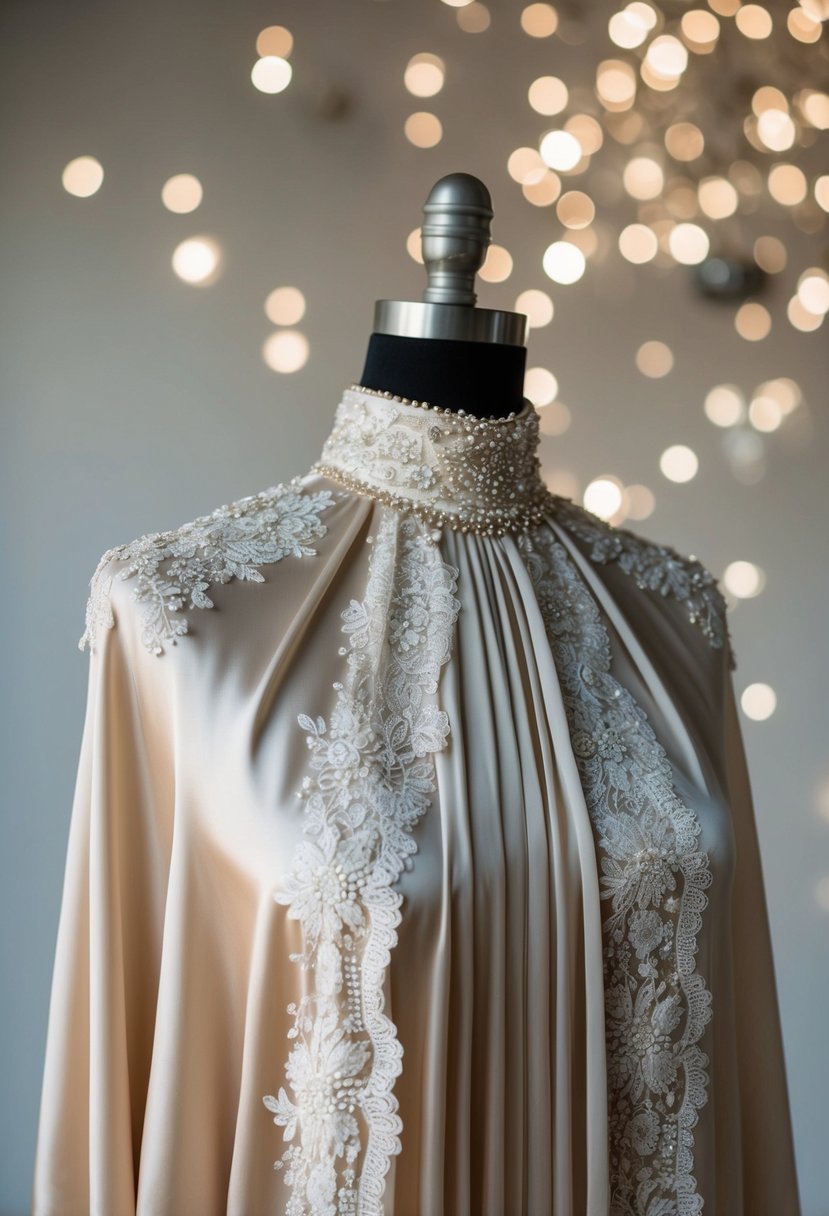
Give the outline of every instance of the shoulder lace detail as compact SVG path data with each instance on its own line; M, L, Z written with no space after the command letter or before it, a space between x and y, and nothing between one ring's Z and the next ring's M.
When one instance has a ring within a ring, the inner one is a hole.
M627 573L632 575L640 588L657 592L664 596L672 596L684 605L690 622L696 623L713 648L726 648L729 666L733 670L737 664L729 634L726 602L714 575L696 558L683 556L672 547L651 542L631 531L616 527L566 498L555 496L552 516L572 533L590 545L589 558L600 563L615 561Z
M533 580L558 670L575 754L597 843L603 900L609 900L610 910L603 926L611 1196L610 1216L697 1216L704 1206L694 1176L694 1128L707 1097L709 1059L697 1043L712 1015L711 995L696 967L697 938L712 878L708 855L697 847L702 825L673 789L670 763L642 708L612 674L609 638L596 603L565 549L549 528L522 535L518 543Z
M404 868L412 870L417 844L412 834L435 790L433 753L445 748L450 721L428 695L437 692L439 669L448 659L460 602L454 597L459 572L442 560L432 535L416 517L384 510L374 543L364 601L353 601L341 614L349 645L345 680L332 685L338 694L329 723L300 713L313 774L304 778L300 794L305 800L303 836L284 887L272 895L302 927L304 952L290 957L313 974L300 1001L287 1007L295 1022L287 1034L294 1040L285 1069L289 1087L262 1099L291 1145L274 1164L292 1190L285 1216L382 1216L385 1180L391 1156L400 1152L402 1124L392 1086L402 1067L402 1047L384 1010L384 972L396 941L403 895L392 887Z
M290 553L299 556L316 554L307 542L328 530L319 518L322 511L334 503L330 490L308 493L299 477L221 506L210 513L169 531L153 532L105 551L92 577L86 611L86 628L78 644L82 651L88 643L92 650L99 629L114 626L110 595L113 579L135 578L133 597L141 606L142 642L149 651L160 656L165 641L176 645L176 638L188 632L188 620L179 614L182 608L213 608L213 603L207 593L212 583L226 583L233 578L265 581L257 566L278 561ZM126 561L130 564L113 574L111 561ZM162 572L162 563L170 561Z

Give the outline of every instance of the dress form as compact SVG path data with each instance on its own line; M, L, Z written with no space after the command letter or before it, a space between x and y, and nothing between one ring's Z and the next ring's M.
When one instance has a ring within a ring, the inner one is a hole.
M422 302L385 300L376 301L374 322L360 383L363 387L479 417L503 417L522 408L526 352L527 317L521 313L477 308L474 281L490 242L491 198L485 185L471 174L455 173L438 180L423 207L422 244L427 283Z

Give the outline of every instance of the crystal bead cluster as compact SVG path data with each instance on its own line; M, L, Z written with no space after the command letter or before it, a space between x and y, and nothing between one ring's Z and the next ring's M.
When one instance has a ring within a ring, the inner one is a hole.
M527 397L521 409L506 416L481 418L352 383L345 391L335 413L334 425L312 470L394 507L410 510L430 525L494 535L521 530L541 521L555 502L540 476L538 414Z

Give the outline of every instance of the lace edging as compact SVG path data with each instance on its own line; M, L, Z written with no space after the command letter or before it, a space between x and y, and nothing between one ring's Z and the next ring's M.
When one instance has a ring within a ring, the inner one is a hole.
M685 608L690 622L697 625L712 647L725 649L730 670L736 669L736 659L730 634L726 601L715 577L697 558L684 556L670 546L651 542L629 530L614 526L567 498L556 496L553 517L572 533L590 545L589 558L601 564L614 561L628 574L632 575L638 587L677 599Z
M311 755L312 775L305 776L300 793L305 800L303 835L284 885L272 895L302 927L303 951L290 957L314 975L309 991L287 1009L295 1020L288 1037L294 1040L285 1069L291 1097L284 1087L262 1099L290 1146L274 1164L292 1189L285 1216L380 1216L390 1157L400 1152L402 1126L392 1086L402 1067L402 1047L384 1008L384 974L396 941L402 895L392 887L418 848L412 831L430 804L435 785L433 754L447 746L449 717L426 697L437 691L439 670L448 660L460 602L455 598L458 570L443 561L430 533L417 518L385 509L373 544L365 599L342 610L342 629L349 639L346 679L333 685L338 695L330 720L298 715ZM364 1145L361 1122L369 1133Z
M601 899L611 901L611 913L603 924L611 1193L610 1216L629 1216L633 1211L655 1216L698 1216L704 1206L693 1175L694 1126L707 1097L709 1059L697 1043L712 1015L711 994L696 967L697 940L712 878L708 855L698 848L699 820L674 792L670 762L641 707L611 673L610 641L597 605L565 549L549 528L523 535L518 543L534 584L559 675L575 755L597 843L601 874Z

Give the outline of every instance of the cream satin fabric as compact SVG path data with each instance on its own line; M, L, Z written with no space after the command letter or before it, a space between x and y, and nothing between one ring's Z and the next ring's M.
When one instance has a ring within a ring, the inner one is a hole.
M88 700L70 832L53 983L34 1183L33 1216L277 1216L291 1211L283 1172L272 1168L286 1145L262 1099L284 1085L291 1023L286 1006L302 994L301 971L288 955L302 947L297 923L274 898L303 836L303 807L296 794L309 770L298 714L329 716L344 665L341 611L365 594L372 540L393 508L313 472L301 479L306 491L337 490L315 553L261 567L265 579L210 586L213 610L188 613L191 632L158 656L144 646L130 580L112 583L113 627L100 629L90 658ZM611 1203L601 926L597 859L557 673L534 587L513 534L493 536L444 529L438 543L440 557L457 570L460 610L436 697L452 726L448 746L434 754L436 791L415 833L413 867L398 878L403 914L385 982L386 1006L404 1054L395 1086L403 1150L391 1157L383 1202L385 1216L609 1216ZM710 1060L708 1094L693 1135L697 1206L630 1207L628 1215L799 1216L789 1110L761 866L731 673L676 599L642 592L618 564L599 565L552 514L544 524L565 548L597 605L611 644L613 674L643 709L670 762L674 789L698 817L712 874L695 960L711 992L713 1013L700 1043Z

